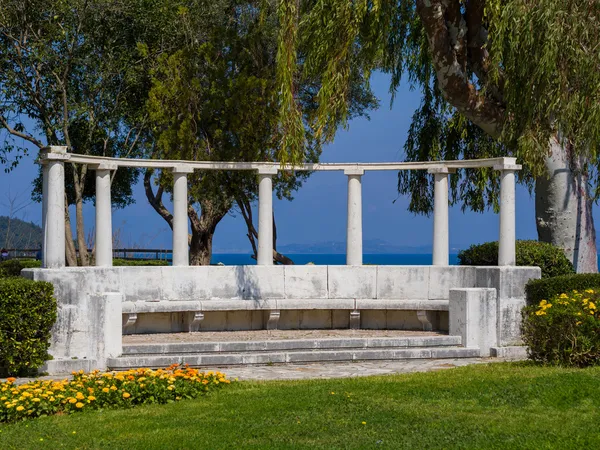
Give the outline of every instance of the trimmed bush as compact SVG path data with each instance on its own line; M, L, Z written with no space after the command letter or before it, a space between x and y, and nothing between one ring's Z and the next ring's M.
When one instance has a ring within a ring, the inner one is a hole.
M537 304L542 300L551 298L562 293L569 292L576 290L582 291L588 289L600 289L600 274L572 274L570 275L559 276L551 278L538 280L530 280L527 284L525 289L526 293L526 297L528 305L533 305Z
M18 277L0 279L0 371L9 374L29 374L40 366L51 357L48 353L51 329L56 320L57 305L53 293L53 285L47 282L33 281Z
M110 408L130 408L138 405L156 403L163 404L181 400L195 398L208 392L222 387L230 383L225 374L211 371L205 373L188 367L182 368L174 365L166 369L135 369L123 372L111 372L101 373L97 371L87 374L82 371L73 373L73 381L35 381L22 385L18 389L14 389L14 378L10 378L6 383L0 383L0 390L4 398L0 403L0 422L10 422L47 415L71 413Z
M574 270L571 263L559 248L547 243L531 240L522 240L516 242L516 262L517 266L537 266L541 268L541 274L542 278L556 277L562 275L573 274ZM459 265L486 266L497 266L498 256L498 241L475 245L458 253Z
M11 259L0 263L0 278L5 277L16 277L20 276L21 270L27 268L41 268L41 261L31 260Z
M139 259L133 260L117 259L113 259L113 266L168 266L169 262L166 260L143 260Z
M538 304L527 306L523 311L522 333L524 342L528 347L529 358L539 363L575 367L585 367L595 365L600 365L600 315L598 311L600 304L600 290L587 289L583 291L575 290L568 294L563 293L546 299L542 299Z

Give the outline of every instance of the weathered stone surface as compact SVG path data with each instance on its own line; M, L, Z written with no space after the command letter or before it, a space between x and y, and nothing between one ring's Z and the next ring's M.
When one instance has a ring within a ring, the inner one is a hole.
M429 278L430 266L377 266L377 299L397 299L412 300L429 299ZM369 298L366 295L361 298Z
M338 299L342 298L376 298L377 288L377 266L328 266L328 282L329 298L334 298Z
M481 352L480 356L490 356L490 349L497 345L497 300L495 288L466 288L464 289L450 289L450 335L456 335L461 336L463 345L468 348L478 348Z
M463 266L431 266L429 272L429 276L428 285L429 287L427 299L440 300L449 298L449 290L455 288L467 288L476 286L476 271L475 267Z
M285 288L285 298L324 299L328 298L327 273L327 266L310 266L284 266Z

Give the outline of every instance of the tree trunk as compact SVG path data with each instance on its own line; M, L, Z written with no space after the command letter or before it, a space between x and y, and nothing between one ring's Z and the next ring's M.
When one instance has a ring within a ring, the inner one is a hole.
M209 230L195 230L193 229L190 248L190 263L192 266L197 265L210 265L210 262L212 254L212 244L214 233Z
M567 258L571 260L577 273L597 273L598 269L595 226L592 215L592 201L589 190L589 176L582 158L574 157L572 150L568 144L559 142L558 138L554 137L550 142L550 151L546 161L547 177L541 177L536 180L536 217L538 236L539 240L553 244L563 249Z
M201 208L200 218L192 205L188 205L188 216L190 220L192 232L190 243L190 265L209 265L212 255L212 248L214 233L218 224L231 208L231 204L224 204L216 205L209 200L203 200L200 202Z

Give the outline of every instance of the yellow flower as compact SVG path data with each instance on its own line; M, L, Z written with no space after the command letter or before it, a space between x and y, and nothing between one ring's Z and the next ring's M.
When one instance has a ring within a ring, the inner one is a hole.
M169 390L173 390L174 388L174 386L170 385L166 388Z
M19 412L24 410L25 408L23 406L19 406L15 409L18 411L19 411Z
M85 397L81 392L77 392L76 397L76 399L81 400L85 398Z
M69 403L73 404L78 402L77 401L75 398L70 398L68 399Z
M590 301L588 305L588 308L594 310L592 309L596 309L596 305L594 303Z
M363 420L362 425L366 425L367 423L368 422L364 421Z
M84 404L80 402L77 402L75 406L80 409L84 406Z
M110 388L110 390L114 390L113 391L117 390L117 387L114 385L113 384Z
M106 387L102 389L102 392L107 393L109 392L109 388Z
M88 401L93 401L97 399L93 396L88 396Z
M37 402L35 403L40 402L40 399L38 398L34 398L33 397L32 402Z
M128 398L132 395L126 392L123 393L123 398L127 399Z
M589 289L585 290L585 293L592 294L596 293L593 291L595 290Z
M563 293L564 294L562 294L558 297L564 299L567 298L569 297L567 295Z

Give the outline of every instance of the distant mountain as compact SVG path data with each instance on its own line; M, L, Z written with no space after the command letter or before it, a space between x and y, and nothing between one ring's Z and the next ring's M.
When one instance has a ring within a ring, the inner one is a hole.
M35 249L41 248L43 235L42 232L42 228L35 224L27 222L14 218L9 220L9 218L5 216L0 216L0 248Z
M286 244L277 246L278 251L287 254L345 254L346 250L346 243L338 241L326 241L326 242L307 244ZM406 246L396 245L380 239L363 240L363 254L427 254L431 253L431 245L417 246Z

